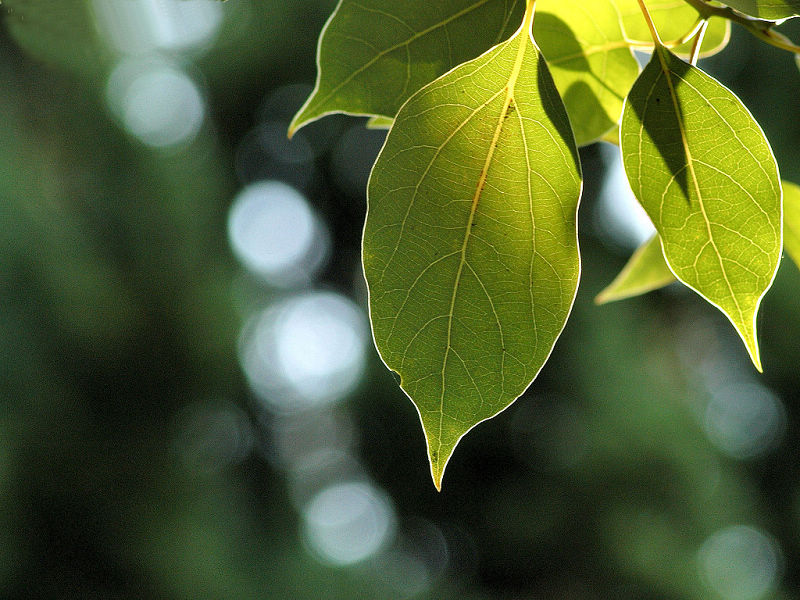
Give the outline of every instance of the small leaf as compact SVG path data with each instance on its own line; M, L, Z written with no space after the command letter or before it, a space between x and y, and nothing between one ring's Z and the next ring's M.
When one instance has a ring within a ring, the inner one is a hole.
M370 294L370 311L375 343L386 365L401 376L401 386L417 407L426 437L433 481L438 489L447 463L458 441L474 426L504 410L527 389L547 359L564 326L574 300L580 269L575 218L582 185L577 150L566 113L542 56L530 37L530 15L515 36L474 60L461 65L419 91L401 109L373 169L368 188L368 210L363 239L363 263Z
M695 9L681 0L647 0L647 7L662 40L669 41L680 39L696 25L699 15ZM632 40L645 41L652 40L651 35L637 0L616 0L627 37ZM730 20L718 18L711 18L701 46L701 56L710 56L722 50L728 43L730 36ZM691 48L691 41L674 49L676 54L689 55Z
M341 0L320 35L317 57L318 74L315 90L290 124L290 134L306 124L328 114L339 112L350 114L393 117L406 99L426 84L457 65L479 55L511 34L522 18L525 0L438 0L426 2L388 2L384 0Z
M792 260L800 267L800 186L784 180L783 182L784 200L784 248Z
M623 269L611 283L595 299L596 304L603 304L636 296L661 288L676 281L675 276L669 268L664 258L660 240L658 235L654 235L651 239L638 248Z
M763 19L772 20L785 18L800 15L800 0L726 0L725 4L747 15Z
M578 145L584 145L599 139L619 122L624 99L639 73L639 65L625 40L617 10L612 0L595 0L589 4L583 0L538 0L534 25L534 36L547 60L554 80L567 108Z
M375 116L370 118L369 118L366 124L367 129L374 129L378 130L383 129L390 129L394 122L394 118L379 116Z
M677 277L726 314L742 338L756 367L761 371L755 319L760 302L774 279L781 253L781 186L776 162L762 130L738 98L718 82L697 68L682 61L660 45L634 86L626 102L621 127L621 146L625 170L632 189L653 222L662 240L665 258Z

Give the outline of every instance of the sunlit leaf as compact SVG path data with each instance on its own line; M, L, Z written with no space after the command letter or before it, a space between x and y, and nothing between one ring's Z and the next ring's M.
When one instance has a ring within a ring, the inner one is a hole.
M338 112L362 115L394 116L404 101L424 85L462 62L474 58L513 33L522 19L524 0L439 0L424 2L388 2L384 0L341 0L321 33L317 56L318 75L314 91L291 123L290 133L324 115Z
M538 0L534 25L534 36L548 62L553 78L566 106L578 144L583 145L596 140L619 123L624 99L639 73L639 65L627 43L621 28L619 15L612 0L598 0L588 3L583 0Z
M745 14L764 19L780 19L800 15L800 0L726 0L725 4Z
M369 129L390 129L393 124L394 119L390 117L379 116L375 116L368 119L366 126Z
M577 152L566 112L542 57L524 25L510 40L454 70L419 91L401 109L375 165L368 188L368 212L363 241L363 261L370 294L371 318L375 342L386 365L401 376L401 385L417 407L425 433L434 483L438 488L448 461L460 438L476 425L503 410L525 391L547 359L571 309L580 273L575 216L582 186Z
M784 180L782 183L784 195L784 248L792 260L800 267L800 186Z
M660 36L664 42L679 40L696 26L699 16L696 10L682 0L647 0L646 4ZM646 22L643 17L638 0L615 0L622 18L624 30L629 39L646 42L652 39ZM703 40L700 56L707 56L717 53L727 45L730 37L730 21L719 18L711 18ZM677 54L688 55L691 48L691 42L673 49Z
M665 258L678 278L724 312L731 321L744 341L756 367L761 369L756 332L756 315L760 302L773 280L781 254L781 186L775 159L760 127L735 95L701 70L682 61L663 47L659 47L635 84L626 102L621 128L621 144L624 166L633 191L652 220L662 239Z
M595 299L596 304L603 304L636 296L661 288L676 281L675 275L671 272L664 258L659 237L655 235L636 250L623 269L611 283Z

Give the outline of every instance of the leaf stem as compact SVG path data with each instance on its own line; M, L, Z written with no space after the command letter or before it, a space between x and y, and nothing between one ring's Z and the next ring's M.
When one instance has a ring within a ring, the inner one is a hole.
M527 4L525 13L523 21L523 27L527 29L530 36L531 31L535 10L536 0L527 0Z
M700 27L694 40L691 50L689 59L691 65L695 66L699 57L703 41L708 25L708 20L704 18L701 22Z
M643 0L637 0L641 10L650 31L653 41L657 49L664 46L659 36L652 18Z
M764 42L789 52L800 54L800 47L785 36L772 28L782 23L785 19L775 21L751 17L726 6L718 6L709 4L704 0L683 0L688 4L695 8L703 19L707 19L712 16L724 18L741 25L757 38Z
M702 26L704 19L699 16L693 27L679 38L667 41L662 41L662 45L668 48L674 48L685 44L694 38ZM653 48L653 41L647 41L633 40L626 37L625 42L628 46L632 47Z

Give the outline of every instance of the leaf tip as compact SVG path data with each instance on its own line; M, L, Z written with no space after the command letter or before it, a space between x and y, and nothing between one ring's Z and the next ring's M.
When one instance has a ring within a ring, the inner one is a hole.
M600 306L610 302L611 299L609 297L608 289L604 289L604 290L597 294L594 298L594 303L596 306Z
M429 457L431 473L434 486L438 492L442 492L442 482L445 470L451 454L444 456L440 451L432 450L429 453Z

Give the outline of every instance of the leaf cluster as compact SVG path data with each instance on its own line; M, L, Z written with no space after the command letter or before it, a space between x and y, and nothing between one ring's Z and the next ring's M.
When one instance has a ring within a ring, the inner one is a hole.
M332 113L369 116L368 127L390 129L367 186L368 211L363 238L363 264L370 295L370 315L377 349L417 408L425 434L433 479L437 489L456 444L472 427L504 410L529 387L549 356L569 316L581 276L576 217L583 184L578 147L601 140L618 144L629 185L657 231L597 300L601 303L641 294L678 280L723 312L739 334L757 369L762 370L756 328L758 309L775 276L784 246L793 258L800 259L800 188L781 179L775 158L763 132L741 100L696 65L698 58L724 50L733 24L786 51L800 50L775 27L800 14L799 0L730 0L725 4L703 0L449 0L435 1L341 0L319 38L317 86L290 125L290 135L305 124ZM642 70L633 50L651 53Z

